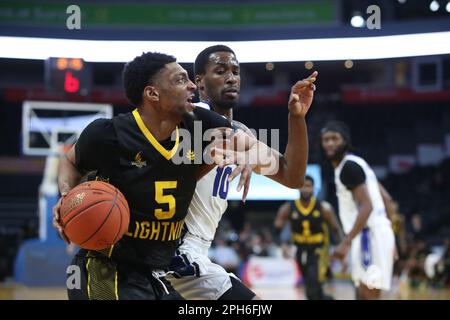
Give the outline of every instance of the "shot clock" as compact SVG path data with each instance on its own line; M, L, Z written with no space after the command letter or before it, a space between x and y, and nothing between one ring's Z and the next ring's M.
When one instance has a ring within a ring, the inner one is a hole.
M83 59L77 58L66 58L58 57L60 58L50 57L45 61L45 81L49 89L62 93L78 95L88 95L91 84L91 72L90 65L86 63Z

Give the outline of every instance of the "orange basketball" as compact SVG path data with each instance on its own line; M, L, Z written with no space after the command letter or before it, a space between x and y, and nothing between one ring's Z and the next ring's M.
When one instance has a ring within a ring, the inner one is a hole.
M119 241L128 229L130 214L128 204L122 193L112 185L104 182L96 181L89 181L78 185L74 188L63 198L60 211L60 221L65 233L70 241L85 249L94 250L99 250L107 248Z

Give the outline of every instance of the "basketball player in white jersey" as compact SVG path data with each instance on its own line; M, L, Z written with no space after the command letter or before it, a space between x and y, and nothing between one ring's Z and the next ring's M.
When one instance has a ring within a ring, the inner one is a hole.
M223 267L210 261L208 257L208 250L213 240L219 222L227 207L228 186L232 169L226 165L224 168L216 167L199 180L185 221L185 232L178 250L178 256L173 259L171 268L174 273L169 279L177 291L186 299L217 300L232 300L237 299L248 300L257 298L255 294L249 289L233 274L227 273ZM240 88L240 75L239 64L234 53L229 47L218 45L204 49L197 57L194 65L195 81L198 87L201 102L196 106L209 108L230 120L234 126L250 133L246 126L232 119L232 108L238 104ZM316 72L308 78L298 83L292 88L289 104L290 115L289 127L292 121L299 121L304 128L304 133L301 137L289 136L284 157L276 151L280 169L267 177L289 187L293 187L292 182L293 175L300 176L304 180L307 162L308 142L306 127L304 120L305 113L298 119L293 118L293 109L295 102L299 108L300 104L308 109L312 102ZM304 89L296 98L294 93L299 83L303 83ZM253 168L254 171L260 173L260 168ZM243 174L251 174L251 167L249 172Z
M364 159L351 153L351 144L350 131L346 125L339 121L331 121L324 126L321 131L321 145L324 153L334 168L336 191L339 204L339 215L346 235L343 240L334 251L333 257L344 260L350 250L352 279L357 289L357 299L379 299L382 290L390 290L392 277L395 246L394 236L390 221L387 215L385 203L389 202L387 193L379 183L373 171Z

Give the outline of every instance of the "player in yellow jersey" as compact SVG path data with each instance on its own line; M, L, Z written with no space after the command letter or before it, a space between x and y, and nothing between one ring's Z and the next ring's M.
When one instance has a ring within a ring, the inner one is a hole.
M325 279L329 263L328 255L329 239L329 228L333 231L335 239L338 243L343 237L343 233L332 207L328 202L320 201L313 196L314 185L314 181L312 177L306 175L304 186L299 189L300 193L300 198L294 201L287 202L279 208L275 222L275 227L279 234L289 220L291 230L291 238L297 249L296 258L298 264L301 270L305 288L306 297L310 300L318 300L331 299L332 297L325 295L323 291L322 285Z

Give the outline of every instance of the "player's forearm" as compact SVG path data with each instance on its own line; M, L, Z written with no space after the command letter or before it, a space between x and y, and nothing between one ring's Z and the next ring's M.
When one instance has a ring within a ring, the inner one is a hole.
M276 219L274 223L275 230L276 229L281 231L284 227L285 223L285 220L282 218L276 218Z
M220 147L215 150L214 160L218 165L237 164L250 164L255 172L267 176L285 186L291 188L300 188L303 184L307 165L308 153L308 142L306 122L303 116L295 116L290 114L288 128L288 144L286 148L284 158L278 151L271 148L265 144L240 130L234 133L234 147L230 148L226 147L220 151L221 145L216 142L220 140L213 142ZM224 155L225 155L229 158L224 161Z
M344 239L344 234L341 228L337 227L339 228L333 228L332 230L335 241L339 243L340 242Z
M358 214L356 220L352 229L344 239L351 242L366 226L369 217L372 210L372 205L369 203L363 203L365 204L361 204L358 208Z
M257 140L256 135L243 124L238 121L233 121L234 126L240 129L234 133L235 144L234 149L236 151L246 151L245 156L247 163L251 166L253 171L259 174L266 175L274 175L278 170L279 160L282 155L276 150L271 148L261 141Z
M283 174L284 178L288 181L291 188L298 188L303 185L305 176L308 158L308 136L305 118L301 116L294 116L290 114L288 122L288 141L284 155L285 160Z
M271 148L262 142L258 141L254 147L249 151L249 161L252 166L254 172L263 175L270 176L275 174L278 172L280 164L280 160L282 156L279 152Z
M63 155L60 159L58 167L58 185L60 193L64 194L70 191L74 187L79 184L84 174L78 170L72 162Z

